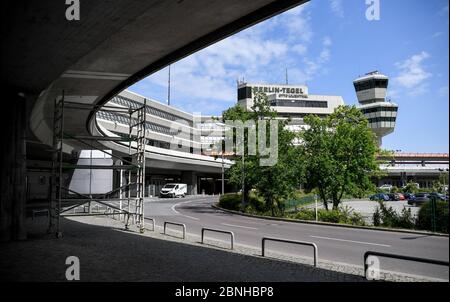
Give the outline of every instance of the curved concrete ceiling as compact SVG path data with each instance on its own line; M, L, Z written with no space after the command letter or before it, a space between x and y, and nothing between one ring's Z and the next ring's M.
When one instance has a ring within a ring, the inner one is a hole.
M16 91L38 96L33 105L30 120L30 127L36 137L44 143L51 145L54 100L60 98L63 90L65 95L65 101L100 105L125 88L146 76L198 50L260 21L307 1L308 0L254 0L250 1L234 0L198 0L194 1L172 0L135 0L99 1L80 1L80 21L66 21L65 16L66 5L64 0L51 0L49 1L10 1L2 3L2 34L8 47L2 50L2 82ZM93 112L89 110L66 109L65 129L68 133L79 135L89 135L93 130L91 119Z

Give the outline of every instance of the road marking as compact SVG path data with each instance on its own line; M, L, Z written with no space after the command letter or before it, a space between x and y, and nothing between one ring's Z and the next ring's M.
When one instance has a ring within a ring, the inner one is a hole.
M174 212L182 216L195 220L201 220L198 218L182 214L175 209L175 207L181 204L186 203L192 202L192 200L188 200L190 201L179 202L181 203L174 204L171 208Z
M234 227L243 228L247 229L258 230L258 228L249 227L245 226L236 225L224 223L221 223L222 225Z
M387 247L392 247L389 245L374 243L358 241L349 240L334 238L326 237L316 236L310 235L310 237L314 238L330 240L339 241L355 243L370 245L380 246Z

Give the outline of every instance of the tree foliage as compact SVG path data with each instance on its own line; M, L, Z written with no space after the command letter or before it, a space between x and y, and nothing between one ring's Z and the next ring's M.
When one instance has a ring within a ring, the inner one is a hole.
M244 176L245 186L244 199L248 200L248 192L252 189L256 189L258 194L264 198L266 210L269 210L273 216L284 213L284 201L291 196L302 180L302 165L299 157L300 153L298 149L294 148L293 143L295 137L294 133L286 129L287 121L279 121L278 128L278 158L276 163L271 166L262 166L259 161L263 156L258 153L255 155L249 155L247 151L244 151L244 161L241 156L234 157L235 163L227 172L230 183L237 185L241 185ZM223 120L242 121L242 122L253 120L257 126L257 121L263 119L267 121L275 120L276 116L276 112L271 109L266 95L262 93L256 93L254 100L254 104L249 112L241 106L237 105L229 109L223 113ZM245 131L244 140L245 145L247 145L248 139L248 133ZM269 140L270 130L266 129L267 137L266 141ZM265 125L269 128L269 122ZM257 137L257 144L260 143ZM245 170L245 177L243 171L243 170Z
M306 179L308 188L317 188L320 197L326 209L328 209L328 203L332 201L333 209L337 209L344 194L350 194L356 196L361 196L367 191L374 188L370 178L379 174L379 163L376 157L379 151L374 134L368 125L368 121L358 108L351 106L340 106L329 116L322 119L313 115L307 116L304 120L308 128L300 134L302 143L299 147L302 151L306 167Z

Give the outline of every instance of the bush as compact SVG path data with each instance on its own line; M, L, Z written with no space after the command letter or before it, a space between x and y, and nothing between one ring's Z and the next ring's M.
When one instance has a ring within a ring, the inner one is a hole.
M346 207L347 208L341 208L337 210L332 210L328 211L324 209L318 209L318 220L323 222L336 223L350 224L355 225L365 225L363 217L359 214L354 212L350 208ZM315 209L302 209L292 217L294 218L302 220L315 220Z
M448 203L445 201L436 201L436 232L448 233L449 216L449 212ZM422 205L419 211L417 224L417 228L425 230L429 230L432 231L432 211L431 202L428 202Z
M221 196L220 197L219 202L219 206L226 209L233 210L240 210L241 200L242 199L241 194L235 193L228 193Z
M261 213L267 211L266 206L263 198L259 196L254 192L250 192L249 195L248 206L250 211L253 211L257 213Z
M376 209L373 215L373 222L374 226L394 227L401 228L413 229L416 223L415 219L412 215L411 210L404 207L400 215L391 207L387 207L383 201L378 201L379 205Z
M419 192L419 188L417 187L416 183L414 183L411 181L406 184L406 185L403 189L404 193L410 193L417 194L415 193Z
M380 207L376 207L375 211L373 215L373 225L376 226L380 226L382 222L381 213L380 209L378 208Z
M315 211L313 210L303 208L297 213L294 216L295 219L304 220L315 220Z
M220 197L218 205L223 208L237 211L242 210L241 203L242 205L242 195L239 193L226 193ZM267 211L265 205L263 198L258 196L255 192L249 192L249 199L245 211L246 212L254 214L261 214Z
M319 209L318 212L319 220L324 222L337 223L341 222L342 216L341 218L341 214L339 210L332 210L328 211L323 209Z

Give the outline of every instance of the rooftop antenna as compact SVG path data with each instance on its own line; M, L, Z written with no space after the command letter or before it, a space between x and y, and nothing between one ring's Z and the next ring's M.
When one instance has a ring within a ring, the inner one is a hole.
M169 107L170 105L170 90L171 78L170 80L171 74L171 65L169 65L168 68L168 94L167 103Z
M285 72L285 80L287 86L288 84L288 70L286 67Z

